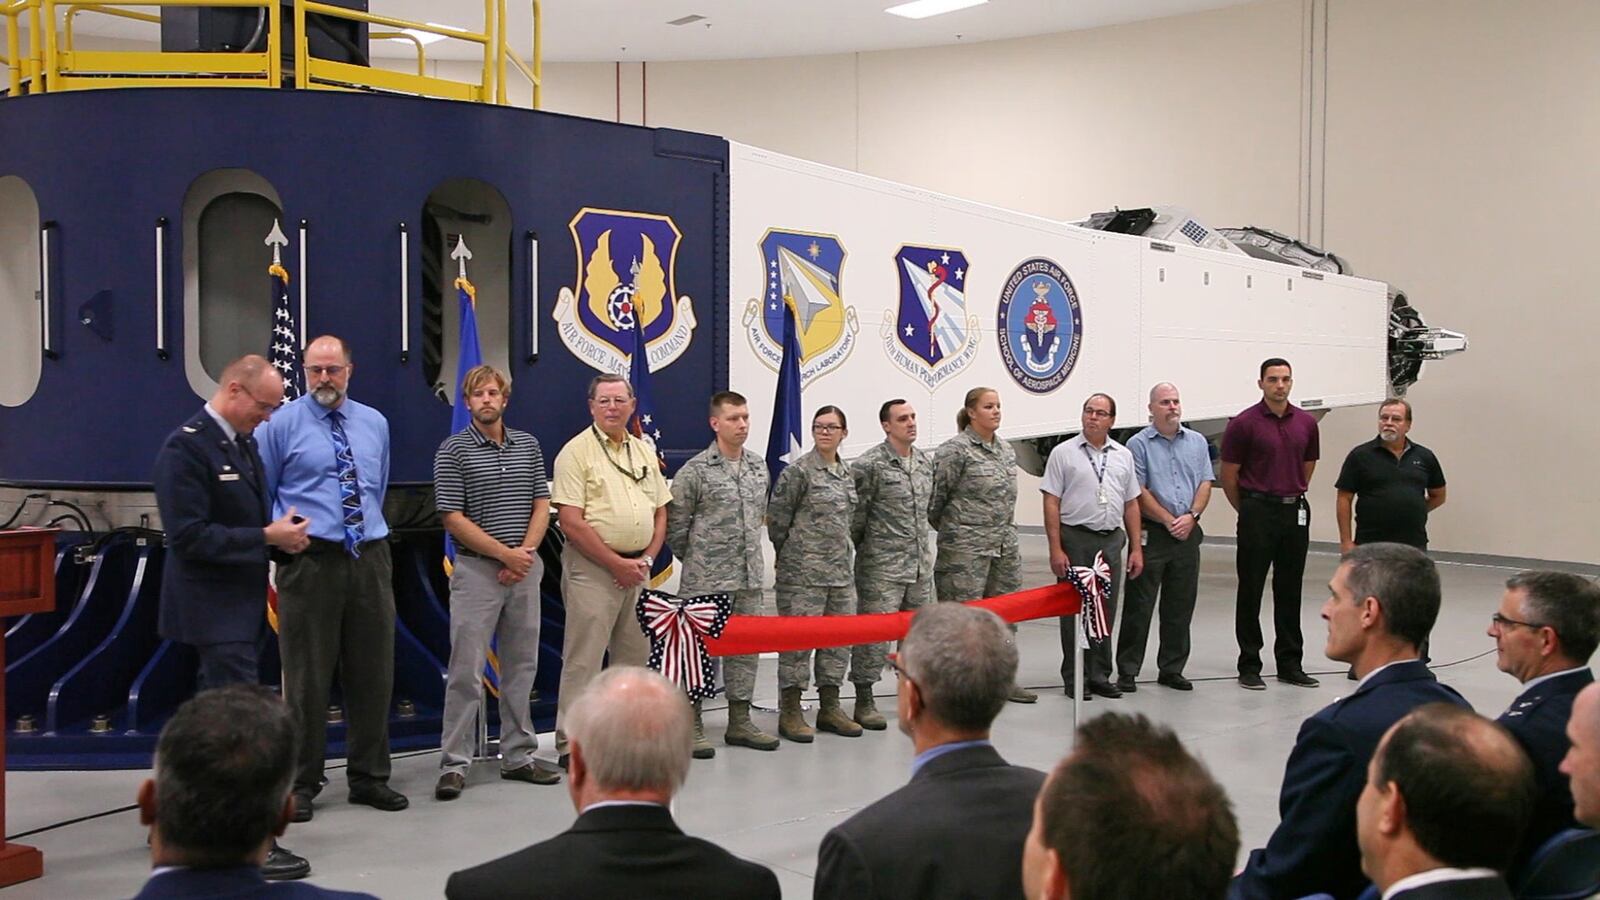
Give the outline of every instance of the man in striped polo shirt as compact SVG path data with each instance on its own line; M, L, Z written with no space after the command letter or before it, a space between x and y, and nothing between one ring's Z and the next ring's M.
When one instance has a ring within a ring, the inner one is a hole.
M536 674L539 648L541 564L537 552L549 523L550 496L541 448L532 434L506 427L501 419L511 390L507 377L491 366L481 364L467 372L460 389L473 417L469 426L444 440L434 459L436 506L457 550L450 582L450 654L441 740L441 774L434 793L437 800L453 800L461 794L471 759L476 710L484 692L481 677L492 636L500 659L500 740L501 778L537 784L558 784L561 774L535 765L536 738L528 702Z

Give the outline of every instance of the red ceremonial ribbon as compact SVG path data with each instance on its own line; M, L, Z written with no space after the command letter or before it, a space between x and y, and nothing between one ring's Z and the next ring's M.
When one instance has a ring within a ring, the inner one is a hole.
M719 637L705 637L705 650L712 656L732 656L897 641L907 634L914 612L844 616L730 616ZM992 611L1008 622L1078 614L1082 605L1078 590L1069 583L1064 582L971 602L967 604Z

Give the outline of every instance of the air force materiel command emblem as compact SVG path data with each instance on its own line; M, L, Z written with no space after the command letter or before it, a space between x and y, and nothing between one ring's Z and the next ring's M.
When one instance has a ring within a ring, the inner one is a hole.
M880 335L889 361L920 380L930 391L970 363L978 351L979 318L968 315L965 288L969 266L963 251L955 249L903 245L894 258L899 284L898 310L885 313Z
M1077 360L1081 346L1082 320L1078 295L1066 272L1052 260L1037 257L1026 260L1016 267L1006 281L998 305L998 335L1002 359L1007 370L1021 387L1033 393L1046 394L1058 388L1069 376Z
M749 340L759 359L776 372L782 360L783 308L787 300L794 304L801 356L799 367L802 388L844 362L853 350L860 327L855 309L844 305L841 284L846 252L836 235L769 229L760 242L764 279L762 298L749 300L742 322Z
M602 372L626 374L633 346L635 317L640 317L651 372L671 364L688 349L697 323L689 296L677 297L674 278L676 257L682 234L669 216L584 207L569 224L578 256L579 285L561 288L553 314L562 341L581 361Z

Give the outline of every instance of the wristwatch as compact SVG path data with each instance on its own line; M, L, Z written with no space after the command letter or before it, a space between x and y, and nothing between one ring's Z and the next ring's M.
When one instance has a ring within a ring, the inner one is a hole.
M639 557L647 566L653 566L655 559L652 555L644 554Z

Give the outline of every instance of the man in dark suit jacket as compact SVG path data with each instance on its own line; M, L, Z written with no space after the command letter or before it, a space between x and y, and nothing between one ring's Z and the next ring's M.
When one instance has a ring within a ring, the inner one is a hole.
M989 742L991 724L1006 703L1016 676L1018 657L1013 638L1002 620L991 612L951 602L923 607L914 618L899 655L889 658L898 676L897 712L900 730L910 736L917 752L910 782L829 831L821 845L814 888L816 898L899 898L1014 897L1021 894L1021 860L1035 798L1046 777L1040 771L1008 764Z
M284 382L267 360L258 355L247 355L224 367L215 394L196 415L170 435L158 455L152 482L167 539L167 553L163 568L158 627L161 637L194 646L199 660L199 687L211 688L258 681L259 645L264 633L269 547L297 553L307 545L306 521L294 522L292 514L270 522L262 470L252 433L284 399ZM272 880L300 878L309 873L309 862L274 843L261 872Z
M263 687L239 684L203 692L182 705L161 731L156 750L154 777L141 785L137 798L141 822L150 827L152 875L136 898L326 898L330 900L374 900L369 895L322 889L308 884L269 884L262 876L259 866L289 823L293 808L290 785L294 769L294 725L287 707L278 697Z
M1357 826L1362 868L1388 900L1511 900L1512 895L1502 875L1514 857L1515 843L1506 837L1523 832L1535 807L1536 789L1533 766L1515 739L1502 727L1466 709L1444 702L1417 707L1387 731L1375 752L1357 806Z
M1487 632L1496 642L1498 667L1523 683L1523 691L1497 720L1513 734L1533 761L1539 790L1539 802L1519 850L1513 872L1519 870L1545 841L1564 829L1579 827L1573 812L1573 795L1567 778L1558 768L1570 745L1565 730L1577 694L1595 680L1587 664L1600 640L1600 586L1579 575L1550 571L1526 571L1511 577Z
M226 366L216 392L202 410L170 435L158 455L152 480L168 546L162 579L158 630L163 638L195 646L200 663L200 683L204 688L257 681L258 644L264 628L269 546L295 553L306 546L306 521L295 523L290 516L270 522L260 461L251 433L282 403L285 385L266 359L251 354Z
M568 788L579 817L569 830L551 839L450 876L445 891L448 900L587 900L591 898L682 898L688 900L729 897L775 900L781 896L775 874L764 866L743 860L710 842L684 834L675 823L668 806L687 776L693 742L692 715L680 688L651 670L630 666L612 666L595 678L570 708L565 719L569 758Z
M1154 725L1144 717L1112 713L1095 717L1079 727L1071 753L1059 764L1040 793L1024 852L1023 879L1027 900L1062 900L1069 897L1127 900L1220 900L1226 893L1240 843L1237 823L1225 792L1201 762L1188 753L1171 729Z
M1366 779L1366 768L1382 735L1395 722L1416 707L1437 701L1469 706L1456 691L1440 683L1418 658L1418 648L1437 620L1441 599L1438 572L1427 555L1409 546L1382 542L1359 545L1346 554L1330 582L1330 596L1321 610L1328 629L1326 656L1353 666L1360 681L1352 694L1327 706L1303 723L1288 761L1280 794L1280 823L1264 848L1252 851L1242 872L1230 885L1229 898L1277 900L1326 892L1341 900L1358 897L1365 885L1355 833L1355 803Z

